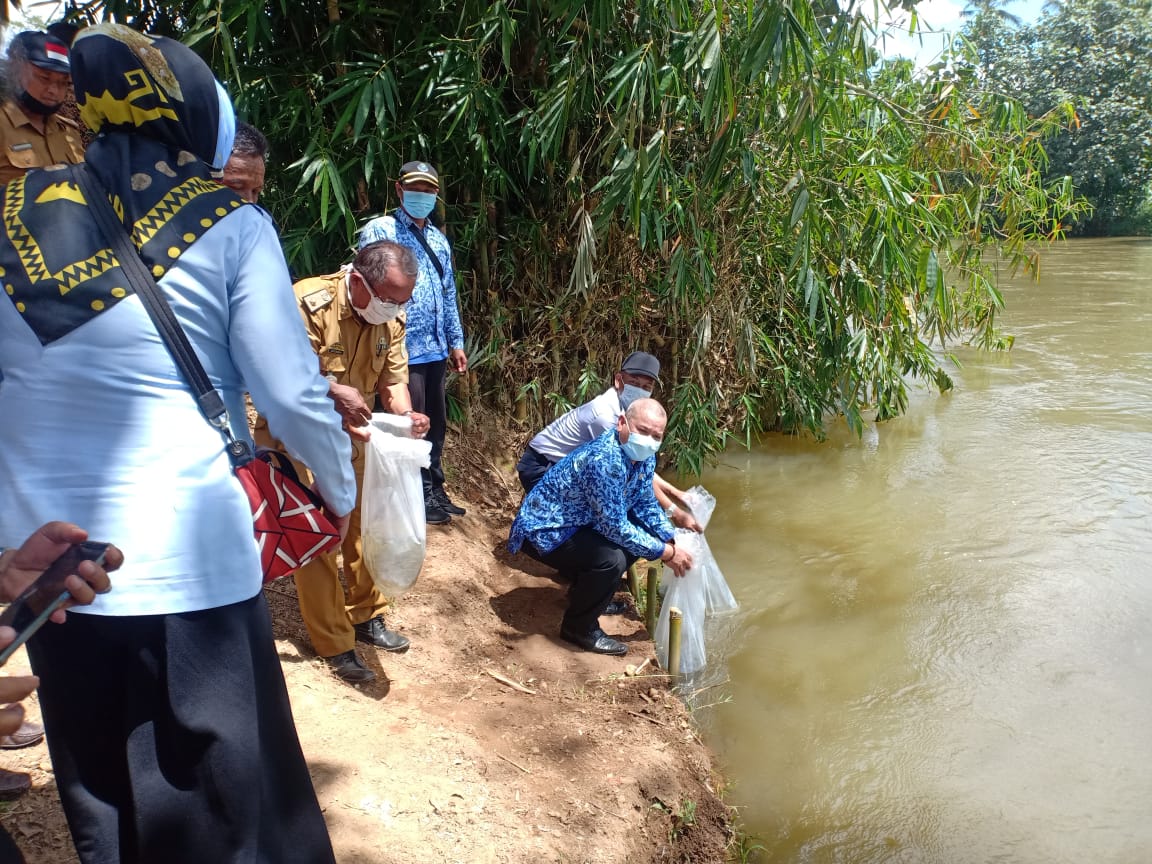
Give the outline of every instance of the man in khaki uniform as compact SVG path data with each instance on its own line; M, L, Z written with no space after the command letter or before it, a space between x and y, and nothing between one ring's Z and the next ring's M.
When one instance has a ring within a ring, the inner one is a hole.
M8 51L7 97L0 107L0 185L6 184L31 169L66 163L73 164L83 161L84 151L80 130L76 123L57 112L70 94L71 84L68 46L54 37L37 31L25 31L15 37Z
M293 285L311 344L318 355L322 374L330 381L330 395L352 438L354 470L357 478L357 499L342 547L346 592L340 583L335 552L319 557L295 574L300 610L315 650L343 680L356 684L373 680L376 674L364 665L355 653L354 641L362 641L387 651L400 652L408 649L409 639L385 627L382 616L388 602L377 590L361 558L360 509L364 469L364 434L357 430L368 425L377 395L387 413L411 416L414 435L423 436L429 428L428 416L413 412L407 386L408 355L405 346L404 305L411 296L419 266L411 250L385 240L360 249L351 265L334 274L302 280ZM257 446L278 446L262 416L256 421L254 435Z

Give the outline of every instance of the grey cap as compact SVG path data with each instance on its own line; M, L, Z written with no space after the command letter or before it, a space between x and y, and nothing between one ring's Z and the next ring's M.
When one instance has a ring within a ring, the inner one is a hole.
M629 355L621 365L620 371L636 375L641 375L651 378L655 381L659 381L660 363L654 355L637 351Z

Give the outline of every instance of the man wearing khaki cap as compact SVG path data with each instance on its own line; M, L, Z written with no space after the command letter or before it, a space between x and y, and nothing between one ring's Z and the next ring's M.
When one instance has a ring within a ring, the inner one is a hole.
M446 236L428 220L435 207L440 187L438 171L426 161L412 161L401 166L396 185L400 205L393 214L373 219L361 230L359 248L380 240L396 242L411 249L419 262L419 272L412 298L407 305L407 349L409 356L409 387L413 409L428 416L431 425L427 438L431 443L430 467L422 470L426 519L429 524L447 524L453 515L462 516L466 511L450 500L444 489L445 476L440 462L447 428L446 381L448 368L462 375L468 367L453 271L451 246Z

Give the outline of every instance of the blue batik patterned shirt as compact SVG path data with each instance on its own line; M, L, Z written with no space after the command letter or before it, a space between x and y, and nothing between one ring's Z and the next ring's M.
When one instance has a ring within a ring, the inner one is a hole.
M406 343L410 366L447 359L450 349L464 349L464 336L458 306L450 244L444 234L427 221L422 230L401 207L392 215L379 217L366 224L360 233L359 248L380 240L392 241L411 249L419 265L417 279L412 296L406 307ZM429 246L436 255L444 271L443 281L414 233L421 232Z
M526 496L511 529L508 550L515 553L527 539L541 554L551 552L581 528L588 527L637 556L656 561L663 554L665 543L674 537L674 531L653 493L654 456L642 462L634 462L623 453L614 428L577 448L547 471L541 480Z

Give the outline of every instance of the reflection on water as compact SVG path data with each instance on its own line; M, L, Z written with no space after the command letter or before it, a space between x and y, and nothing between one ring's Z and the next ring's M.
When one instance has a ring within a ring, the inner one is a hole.
M702 721L734 787L731 797L772 862L986 862L1091 864L1152 862L1152 434L1152 242L1074 241L1045 254L1041 284L1022 282L1006 287L1005 329L1018 337L1011 353L993 356L961 348L956 392L942 396L918 393L906 417L867 429L862 441L837 428L822 445L787 437L769 437L753 452L733 451L701 481L719 500L708 538L743 608L711 645L713 658L725 653L731 700L702 712Z

